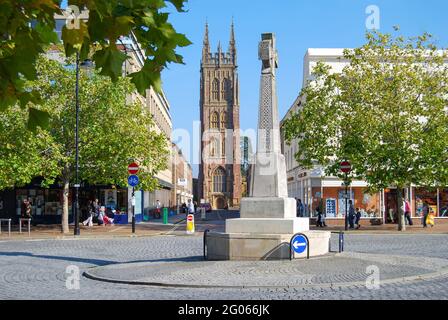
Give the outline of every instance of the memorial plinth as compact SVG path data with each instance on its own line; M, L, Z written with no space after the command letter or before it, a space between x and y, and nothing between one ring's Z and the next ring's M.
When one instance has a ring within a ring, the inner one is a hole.
M289 258L289 241L294 234L300 232L305 234L309 237L310 256L316 256L328 253L331 232L319 231L309 231L309 218L296 218L296 200L288 197L285 159L280 150L281 145L276 90L275 70L278 66L277 53L275 49L275 38L272 33L262 34L262 40L259 45L259 58L262 62L257 142L257 151L254 164L251 171L250 196L241 200L240 213L240 219L226 219L225 233L208 233L207 238L207 258L214 260L248 260L271 259L284 259ZM301 258L306 253L295 256Z

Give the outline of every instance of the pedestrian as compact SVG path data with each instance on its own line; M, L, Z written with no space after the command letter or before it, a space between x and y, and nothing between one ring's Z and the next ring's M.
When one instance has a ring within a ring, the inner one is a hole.
M158 200L156 200L156 205L154 217L156 219L160 219L161 217L161 206L162 208L160 201Z
M360 222L362 214L361 213L360 208L356 208L356 214L355 219L356 217L355 224L357 225L357 229L359 229L361 227Z
M91 199L90 201L89 199L87 208L88 212L88 216L86 220L84 222L83 220L83 225L86 226L92 227L93 225L93 219L95 212L94 213L95 208Z
M188 199L188 204L187 206L188 210L188 214L193 214L195 213L195 209L194 204L191 199Z
M321 227L321 217L322 219L320 209L318 206L316 209L316 227Z
M297 200L297 204L296 213L297 217L303 217L304 206L303 205L301 199L299 199Z
M422 220L423 218L422 224L423 222L423 227L426 228L427 226L427 220L429 213L429 206L426 200L423 204L422 211Z
M101 220L101 225L102 223L104 227L105 226L108 224L114 224L114 219L108 217L106 213L106 208L103 206L101 206L100 211L98 218L99 225Z
M407 220L409 225L413 226L413 222L411 216L411 210L409 202L407 198L404 199L403 208L405 217L405 221Z
M349 215L348 217L350 229L354 229L354 221L356 216L355 211L352 200L349 200Z
M22 210L22 218L29 219L33 218L32 217L32 209L31 200L29 199L24 199L22 205L21 212Z

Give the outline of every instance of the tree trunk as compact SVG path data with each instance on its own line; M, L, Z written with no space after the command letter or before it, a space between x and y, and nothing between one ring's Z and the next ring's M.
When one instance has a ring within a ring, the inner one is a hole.
M63 197L62 208L63 206L62 215L61 231L64 235L69 233L69 220L68 222L69 214L69 185L70 181L69 179L70 175L69 174L69 170L68 166L66 166L63 171Z
M398 231L406 231L406 227L405 220L403 204L403 188L401 187L397 187L397 197L398 217Z

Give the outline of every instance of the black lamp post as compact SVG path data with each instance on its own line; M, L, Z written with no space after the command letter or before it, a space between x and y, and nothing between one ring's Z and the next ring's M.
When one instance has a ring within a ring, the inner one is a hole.
M79 61L79 52L76 55L76 85L75 89L76 111L75 138L75 185L74 183L75 191L74 221L75 223L74 231L74 235L76 236L80 235L79 220L79 190L80 186L79 177L79 124L79 67L85 69L89 68L93 66L92 60L86 60L81 63Z

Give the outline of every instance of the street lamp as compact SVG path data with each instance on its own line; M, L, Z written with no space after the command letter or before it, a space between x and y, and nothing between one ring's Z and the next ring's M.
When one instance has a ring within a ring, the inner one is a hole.
M75 89L76 111L75 138L75 185L74 183L75 191L74 221L75 221L74 233L75 237L80 235L79 220L79 190L80 186L79 177L79 145L78 147L79 139L78 129L79 127L79 68L87 69L92 67L93 65L92 61L87 59L80 63L79 60L79 54L77 51L76 56L76 85Z

